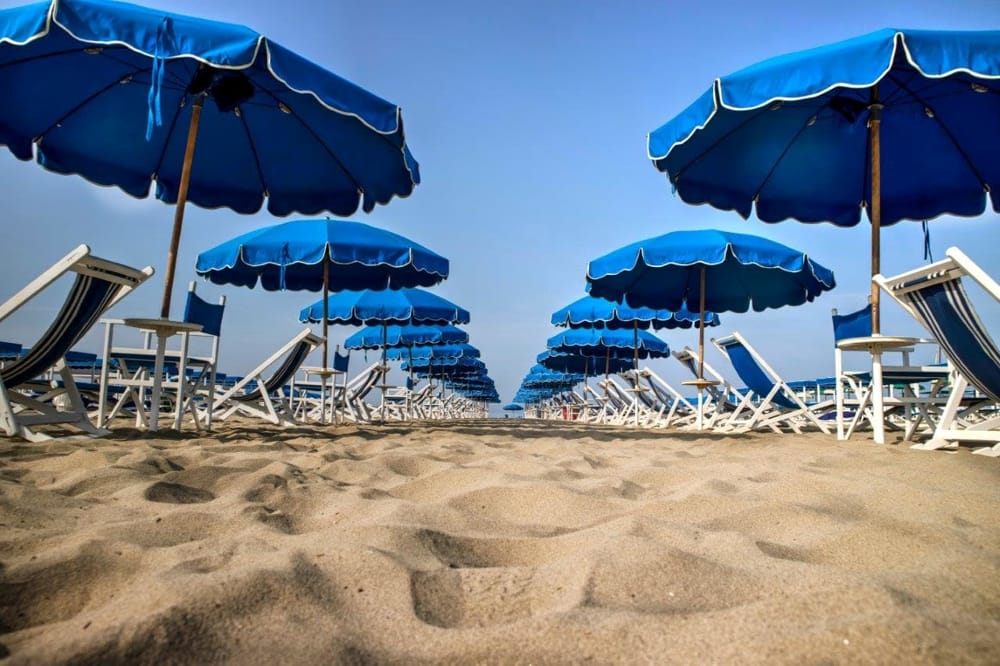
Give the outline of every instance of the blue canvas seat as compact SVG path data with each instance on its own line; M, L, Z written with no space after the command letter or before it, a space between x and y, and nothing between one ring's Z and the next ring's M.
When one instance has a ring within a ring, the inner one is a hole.
M734 412L724 421L723 428L743 431L763 429L779 430L787 428L799 433L809 427L814 427L826 433L830 432L829 425L819 418L834 405L834 401L820 401L808 406L788 384L738 332L711 341L728 359L748 390Z
M34 441L48 439L49 435L36 431L36 426L46 424L62 424L72 426L90 435L102 435L107 433L91 424L71 370L64 359L71 349L97 322L104 313L152 275L152 267L140 270L93 256L88 246L80 245L0 306L0 323L63 276L72 273L76 276L62 306L48 328L27 351L0 368L0 426L8 436L18 436Z
M980 318L963 285L963 278L967 278L980 287L992 301L1000 302L1000 285L956 247L946 250L947 259L892 277L876 276L873 281L895 300L922 325L941 346L951 366L951 384L947 401L930 440L912 448L932 449L952 446L961 441L984 443L992 445L976 452L1000 457L1000 349ZM968 388L974 389L975 395L967 396Z

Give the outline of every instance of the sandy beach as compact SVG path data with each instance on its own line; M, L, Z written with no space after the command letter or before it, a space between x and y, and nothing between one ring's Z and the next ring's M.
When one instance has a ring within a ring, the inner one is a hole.
M222 424L210 435L172 433L158 438L125 429L104 440L0 443L0 656L9 664L56 663L999 663L1000 654L1000 468L995 460L968 453L914 452L902 445L877 446L866 440L838 442L825 435L716 436L515 420L447 424L279 429L248 421Z

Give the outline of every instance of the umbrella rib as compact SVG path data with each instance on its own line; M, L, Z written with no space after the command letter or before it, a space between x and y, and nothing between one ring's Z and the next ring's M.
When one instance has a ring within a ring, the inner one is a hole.
M264 193L269 193L262 167L259 154L249 129L244 115L240 113L239 118L247 139L254 161L260 184Z
M342 171L351 181L359 193L364 191L360 183L337 156L318 135L309 124L305 123L290 105L286 104L273 93L269 90L261 89L261 91L269 96L280 107L288 109L288 113L310 134Z
M34 138L36 140L43 137L55 128L62 124L66 119L102 95L116 86L122 84L122 77L120 76L115 80L96 90L91 94L72 107L65 113L57 119ZM132 73L126 76L133 76L138 73L144 71L149 71L145 68L137 68Z
M930 110L932 115L931 119L937 124L965 162L968 167L984 189L987 189L987 183L966 152L949 129L941 120L934 108L923 98L903 83L894 77L890 77L897 86L908 94L926 109Z
M810 120L815 116L808 116L796 133L792 136L773 163L771 167L754 192L752 199L755 203L761 192L767 185L770 179L773 175L784 158L798 139L810 125Z

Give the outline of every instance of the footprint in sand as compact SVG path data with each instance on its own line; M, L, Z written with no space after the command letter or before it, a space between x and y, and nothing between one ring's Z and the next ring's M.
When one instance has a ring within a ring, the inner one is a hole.
M207 490L170 482L157 482L150 486L144 493L145 498L150 501L157 502L179 504L204 503L215 499L214 494Z
M581 582L572 567L550 566L541 568L517 567L466 569L447 568L426 572L414 572L410 578L414 612L424 623L445 628L496 626L555 612L566 611L578 605L581 594Z

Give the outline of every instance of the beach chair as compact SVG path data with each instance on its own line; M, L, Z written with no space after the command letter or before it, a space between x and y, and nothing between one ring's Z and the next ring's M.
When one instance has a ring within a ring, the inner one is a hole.
M87 410L71 371L63 359L73 346L93 327L103 314L151 276L154 271L150 266L140 270L93 256L88 246L81 244L0 306L0 323L62 277L71 273L75 274L75 279L62 306L50 326L27 352L4 365L0 372L0 423L6 435L38 441L51 438L34 427L45 424L61 424L74 427L91 436L102 436L108 431L95 427L89 420ZM54 368L56 377L46 381L44 374Z
M212 409L216 412L218 418L224 420L237 413L266 420L276 425L297 425L290 397L284 390L301 367L310 353L323 344L324 339L314 334L308 329L304 329L227 390L215 398ZM274 368L270 375L266 374L270 368Z
M380 361L374 363L346 383L343 398L343 402L337 407L343 410L343 416L346 420L356 423L368 422L372 420L374 408L366 402L366 398L379 383L387 370Z
M190 415L195 427L211 429L212 419L211 405L215 395L222 321L226 302L225 296L221 296L217 303L210 303L198 296L196 282L190 282L183 321L200 325L201 331L178 333L177 347L165 349L164 355L165 377L161 383L162 399L173 403L174 415L173 428L180 429L185 413ZM146 396L152 388L155 357L151 333L144 332L142 347L114 346L115 329L125 323L119 319L104 319L105 329L103 355L106 360L101 369L101 384L120 393L117 402L108 410L106 395L102 395L98 407L98 424L104 426L128 408L133 409L137 427L148 425L145 408Z
M745 394L736 389L731 382L706 361L701 364L704 377L715 383L705 386L703 403L701 407L703 415L703 429L711 429L733 414L745 398ZM695 378L699 378L699 362L700 358L697 351L688 347L684 347L680 350L672 350L671 355ZM697 398L688 399L695 409L695 422L697 419Z
M968 297L962 281L966 277L979 286L995 302L1000 302L1000 285L956 247L946 250L946 259L893 277L875 276L874 282L895 300L927 330L944 351L951 367L951 383L949 396L930 440L912 448L931 449L955 446L959 442L966 441L991 445L975 452L986 455L1000 456L1000 349L985 327ZM966 396L969 386L978 391L978 395Z
M695 422L697 415L697 407L688 400L677 390L648 367L642 367L639 373L640 383L645 385L662 406L659 411L656 425L664 427L689 425Z
M904 439L909 441L924 423L933 426L935 409L945 403L940 393L948 380L948 370L942 366L915 365L910 361L915 344L935 343L931 340L912 339L912 343L875 354L866 349L862 349L872 362L872 371L849 371L844 369L844 348L853 339L867 338L871 335L872 309L869 304L856 311L841 316L836 309L832 311L835 358L835 375L834 379L835 407L838 440L847 440L864 421L874 425L877 419L880 426L904 430ZM896 364L884 364L883 355L892 352L900 354L900 361ZM880 386L874 386L875 376L881 377Z
M786 427L797 433L802 432L804 428L813 426L825 433L830 434L830 426L819 417L835 405L835 400L826 400L808 406L797 394L746 340L741 334L735 332L730 335L711 340L718 350L727 357L739 377L749 389L735 410L720 427L726 430L746 431L764 429L779 430Z

